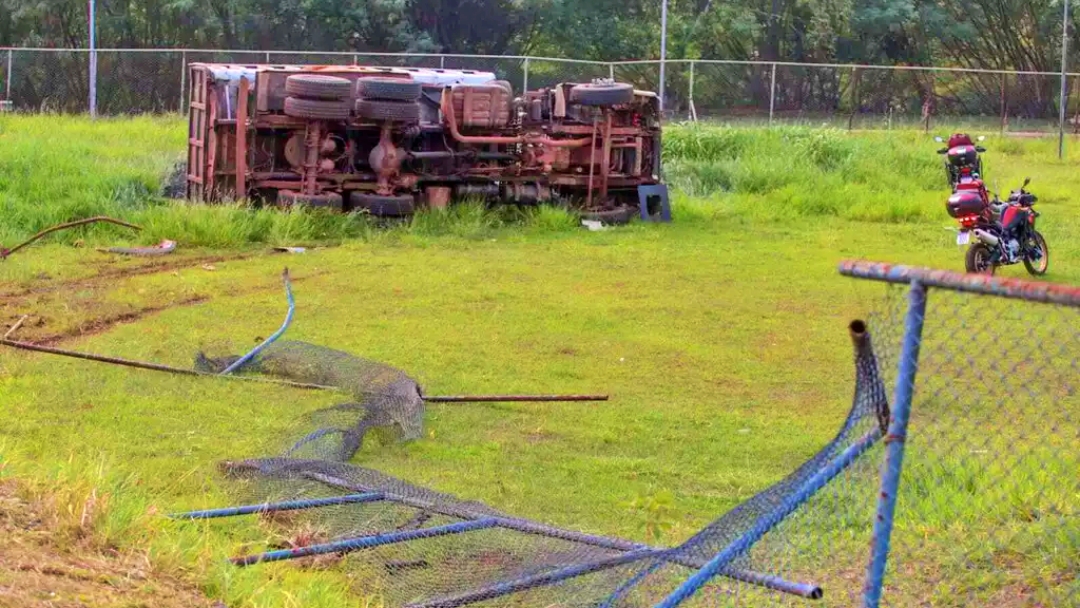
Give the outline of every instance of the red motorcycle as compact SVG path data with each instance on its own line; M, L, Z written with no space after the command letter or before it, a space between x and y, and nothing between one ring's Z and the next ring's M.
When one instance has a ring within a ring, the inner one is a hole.
M1023 262L1029 274L1037 276L1045 274L1048 269L1049 253L1045 238L1035 228L1036 219L1040 214L1032 209L1038 197L1024 189L1031 181L1027 177L1020 189L1012 192L1007 201L1001 202L995 194L994 201L987 201L979 189L959 189L950 196L946 205L949 215L960 222L960 230L956 241L959 246L971 244L965 257L966 271L970 273L983 273L994 274L997 267ZM976 242L970 242L973 235Z
M984 147L977 145L966 133L955 133L949 137L945 148L939 149L936 153L946 155L944 163L948 182L951 188L955 189L965 178L972 179L982 179L982 164L980 154L987 151ZM935 135L934 140L940 143L946 143L945 138ZM980 136L975 140L981 142L985 140L985 136Z

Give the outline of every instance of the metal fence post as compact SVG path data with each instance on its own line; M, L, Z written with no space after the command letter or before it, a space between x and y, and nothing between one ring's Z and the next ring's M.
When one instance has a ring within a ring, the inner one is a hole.
M265 55L265 61L267 64L271 63L271 54L270 52L266 52Z
M523 64L523 86L522 91L528 91L530 61L529 57L525 57Z
M187 66L186 51L181 51L181 66L180 89L179 111L182 113L186 110L186 88Z
M95 0L90 0L89 5L89 76L88 80L89 96L88 104L90 116L92 119L96 118L97 112L97 62L96 43L95 14Z
M11 94L13 75L12 71L13 61L13 51L9 49L7 54L6 71L5 96L5 100L11 101Z
M769 107L769 126L772 126L774 116L776 85L776 72L777 66L775 62L771 64L770 90Z
M688 102L688 106L689 118L692 120L696 120L696 112L694 108L694 97L695 75L695 61L691 61L690 64L689 79Z
M353 57L353 64L354 66L359 65L359 55L357 54L353 54L352 59Z
M916 279L910 284L904 334L893 408L887 434L885 438L886 450L876 516L874 520L871 558L868 567L863 604L864 608L878 608L881 599L886 565L889 551L904 455L904 450L913 395L927 301L927 288Z
M1067 75L1066 71L1067 59L1067 52L1069 29L1069 6L1070 0L1063 0L1063 35L1061 57L1061 69L1059 125L1059 133L1058 152L1059 160L1063 158L1065 121L1066 117L1067 93Z
M609 63L609 79L613 81L615 78L615 64L613 63Z
M440 55L439 57L440 69L445 69L445 57L444 55Z

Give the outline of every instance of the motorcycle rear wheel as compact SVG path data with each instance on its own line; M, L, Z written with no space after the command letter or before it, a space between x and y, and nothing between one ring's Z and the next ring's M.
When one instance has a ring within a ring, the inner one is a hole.
M1049 264L1049 251L1044 237L1038 231L1034 231L1028 244L1034 244L1041 250L1042 256L1038 261L1038 265L1033 264L1028 253L1030 249L1026 245L1023 257L1023 262L1030 275L1039 276L1043 275L1047 272Z
M965 264L967 273L986 274L993 275L996 270L996 266L991 263L992 253L989 247L983 243L979 242L971 245L968 250L965 257Z

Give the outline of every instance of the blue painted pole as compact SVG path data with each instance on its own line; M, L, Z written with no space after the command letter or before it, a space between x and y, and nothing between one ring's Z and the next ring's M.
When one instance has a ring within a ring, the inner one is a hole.
M762 537L808 500L818 491L847 468L875 444L881 435L880 429L874 429L844 451L824 468L807 480L797 492L786 499L776 510L761 517L749 531L718 554L684 582L667 597L655 606L655 608L674 608L689 598L718 574L733 560L746 551Z
M497 583L458 595L444 597L407 605L406 608L454 608L560 582L572 578L615 567L649 557L658 557L663 551L644 549L596 561L566 567L534 575Z
M255 555L233 558L229 561L239 566L246 566L258 563L295 559L308 556L332 553L344 553L409 541L443 536L494 527L497 523L494 518L481 519L422 529L384 534L379 534L334 542L269 552Z
M905 443L918 365L918 360L926 309L927 289L920 281L915 280L911 282L909 294L909 305L905 320L905 329L893 409L886 442L886 452L876 518L874 522L872 551L864 591L864 608L878 608L881 599L887 559L889 551L903 460Z
M383 500L383 493L364 493L318 499L307 499L231 507L187 512L169 515L174 519L205 519L227 517L251 514L275 512L316 508L325 506L373 502Z
M288 308L287 314L284 322L280 328L268 338L245 355L221 372L221 375L227 375L238 369L247 363L268 346L279 338L287 329L290 326L293 319L295 308L295 302L291 288L288 269L286 267L282 275L285 286Z

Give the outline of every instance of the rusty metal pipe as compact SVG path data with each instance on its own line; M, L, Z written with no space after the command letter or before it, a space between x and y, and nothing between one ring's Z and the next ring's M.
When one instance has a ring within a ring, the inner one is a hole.
M529 135L517 136L466 136L461 133L458 127L453 109L451 88L447 87L443 91L441 99L440 108L444 116L452 137L460 143L482 145L511 145L525 143L555 147L576 148L591 144L594 138L588 138L557 140L544 136L533 136Z
M424 396L423 400L427 402L446 403L468 403L491 402L569 402L592 401L608 401L608 395L479 395L477 396Z

